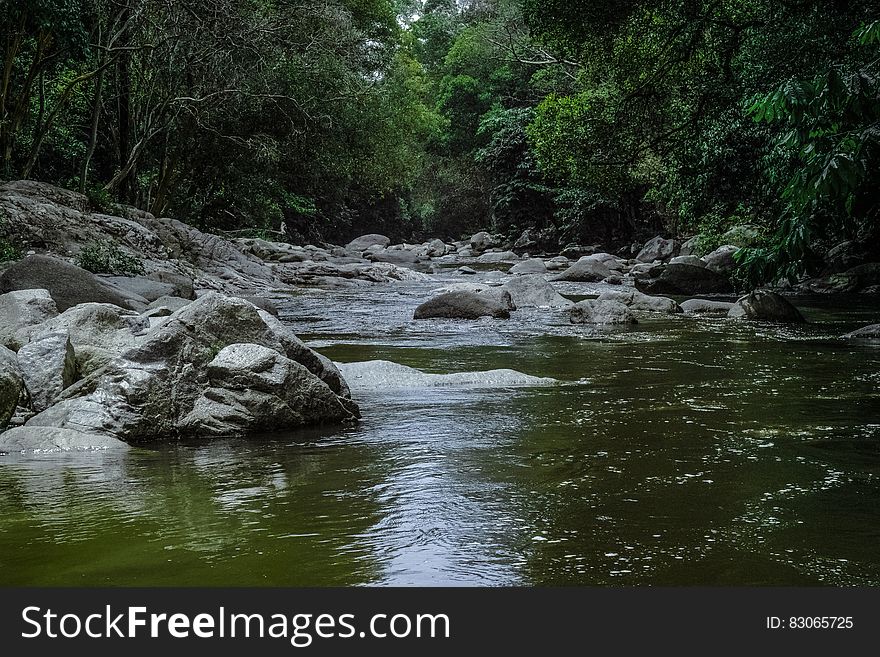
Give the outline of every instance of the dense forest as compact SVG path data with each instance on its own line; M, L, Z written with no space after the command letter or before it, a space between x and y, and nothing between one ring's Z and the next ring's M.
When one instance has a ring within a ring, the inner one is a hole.
M210 230L281 230L290 241L340 240L374 230L398 239L432 236L455 238L485 227L515 238L526 229L548 251L574 242L618 246L659 233L683 237L699 234L704 250L714 249L721 234L735 226L750 226L751 247L739 253L743 275L756 284L802 273L830 246L848 238L876 248L880 188L880 26L876 4L868 0L459 0L1 0L0 179L36 178L85 192L99 208L124 202Z

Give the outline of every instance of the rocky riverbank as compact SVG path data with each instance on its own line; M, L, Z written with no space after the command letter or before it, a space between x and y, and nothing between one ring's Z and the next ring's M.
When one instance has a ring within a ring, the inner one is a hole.
M304 287L334 290L399 281L431 281L440 273L446 284L411 310L415 321L516 321L518 310L528 308L557 314L570 324L630 324L665 315L724 315L730 318L782 322L804 322L802 314L778 291L757 290L736 300L731 277L737 245L725 245L700 258L688 246L658 237L627 254L608 254L597 246L571 246L558 254L537 253L527 233L513 243L481 231L466 241L392 245L388 237L367 234L345 245L298 246L254 238L228 239L131 208L115 208L113 213L98 212L84 195L27 180L0 185L0 230L7 241L24 246L25 258L3 264L0 279L0 425L0 451L111 448L151 440L192 436L215 437L357 422L360 412L345 377L358 381L355 390L387 385L468 385L481 381L503 386L553 383L508 370L439 376L380 361L339 367L306 345L276 315L276 302ZM85 251L107 244L137 265L137 272L95 274L77 265ZM874 292L874 264L861 262L845 272L847 291ZM876 325L845 336L852 339L877 339Z

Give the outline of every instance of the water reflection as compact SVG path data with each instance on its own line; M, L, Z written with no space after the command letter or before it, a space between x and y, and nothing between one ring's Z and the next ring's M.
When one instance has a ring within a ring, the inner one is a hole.
M0 580L3 584L314 585L411 584L879 584L875 544L880 525L875 509L880 497L880 345L839 341L839 334L880 318L877 304L809 300L801 304L813 324L795 328L680 317L658 319L619 331L570 326L558 312L520 311L508 322L412 322L411 310L437 283L418 283L345 292L303 294L284 302L285 320L332 358L344 361L385 359L437 373L509 367L567 382L550 388L394 390L359 394L365 421L356 428L261 439L165 444L124 454L0 456ZM567 292L581 295L597 291L584 285Z

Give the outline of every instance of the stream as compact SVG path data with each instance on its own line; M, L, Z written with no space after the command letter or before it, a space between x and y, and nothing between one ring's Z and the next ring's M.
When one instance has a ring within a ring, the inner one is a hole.
M282 317L308 344L340 363L384 359L436 374L506 368L560 381L558 385L535 387L441 387L354 390L364 421L354 428L307 431L250 439L164 443L121 453L0 455L0 584L5 585L279 585L880 585L880 343L841 341L840 334L880 320L880 302L867 296L794 298L810 324L791 326L659 314L632 327L571 326L561 312L522 308L510 320L412 321L412 309L444 283L464 278L443 273L434 280L303 292L279 302ZM601 285L569 284L558 289L576 299L599 292Z

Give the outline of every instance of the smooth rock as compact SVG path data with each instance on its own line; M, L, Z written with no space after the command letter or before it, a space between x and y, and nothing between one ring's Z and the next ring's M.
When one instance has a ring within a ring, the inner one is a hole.
M17 354L18 363L25 385L30 397L30 406L36 413L45 410L55 402L63 390L72 385L76 378L77 369L74 351L67 332L50 332L37 337L21 348Z
M11 266L0 275L0 291L5 292L20 290L43 289L47 290L56 304L58 310L62 312L78 304L92 302L113 304L125 308L144 310L147 304L143 297L117 289L102 280L90 272L58 259L40 255L32 255Z
M446 318L457 319L477 319L481 317L491 317L501 319L507 319L510 315L507 305L503 305L497 301L473 292L461 291L441 294L420 305L414 312L414 319Z
M506 262L515 262L520 259L518 255L511 251L502 251L498 252L495 251L489 252L483 254L478 257L477 262L484 264L492 264Z
M699 299L689 299L680 304L682 311L687 314L727 315L733 306L733 302L727 302Z
M15 412L24 389L24 385L15 352L0 345L0 431L8 425L10 419Z
M599 259L592 255L590 256L584 256L574 263L566 270L555 276L550 280L557 281L584 282L599 282L611 276L614 272Z
M187 305L192 302L190 299L172 296L163 296L148 305L148 310L159 308L166 308L173 312Z
M574 324L606 324L610 325L621 324L636 324L637 320L628 307L616 301L606 300L586 300L573 305L569 311L570 322Z
M0 295L0 344L13 350L17 350L28 341L31 329L58 315L57 305L46 289L30 289L10 292Z
M636 256L636 260L643 263L650 263L656 261L667 261L677 253L678 245L674 240L669 240L657 236L647 242L641 250Z
M543 261L539 259L528 259L513 266L509 271L510 274L520 275L535 274L546 274L548 270L547 267Z
M843 338L850 339L880 339L880 323L866 326L844 335Z
M136 295L145 299L150 303L163 296L174 296L177 292L177 288L175 285L154 280L145 276L101 276L100 280L111 285L114 288L127 295Z
M572 301L562 296L541 276L537 274L519 276L506 283L503 287L510 295L514 304L519 308L528 307L540 307L561 308L573 305Z
M655 295L660 294L668 294L688 296L703 294L724 293L733 293L733 287L727 278L707 268L696 267L684 264L664 265L659 277L650 279L636 279L636 288L643 293Z
M491 248L495 248L500 244L499 240L484 230L473 235L469 241L469 245L473 254L479 254ZM459 255L464 255L460 249L459 251Z
M110 450L126 450L130 449L129 445L113 437L105 435L84 433L76 430L50 427L26 427L12 428L0 435L0 452L10 453L25 452L99 451Z
M732 318L741 318L755 320L790 323L802 323L806 321L802 315L787 299L776 293L765 290L756 290L738 300L729 311L728 316Z
M717 273L724 275L728 275L736 269L737 264L733 256L741 249L733 245L724 245L713 251L702 258L706 267Z
M669 314L681 313L683 311L675 301L666 297L650 296L633 289L622 289L620 290L611 290L604 292L598 297L598 301L614 301L623 304L632 310L664 313Z
M707 266L703 259L693 255L680 255L673 258L669 261L669 264L685 264L700 267L705 267Z
M378 246L384 248L391 244L390 238L379 234L368 234L357 238L348 243L345 248L350 251L357 252L364 252L372 246Z
M474 387L497 388L520 386L537 386L552 385L558 383L555 379L532 376L508 369L503 369L479 372L468 372L445 374L428 373L392 362L379 360L353 363L336 363L355 391L366 390L411 389L433 387Z

